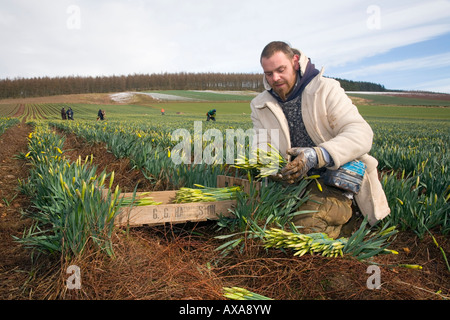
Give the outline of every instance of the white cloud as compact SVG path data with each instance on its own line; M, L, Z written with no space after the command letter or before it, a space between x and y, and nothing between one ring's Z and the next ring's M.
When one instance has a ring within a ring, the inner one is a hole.
M432 68L436 69L450 66L450 52L448 53L439 54L423 57L414 58L388 62L379 64L361 67L361 68L340 73L341 76L346 76L352 78L356 78L364 76L367 78L367 76L388 72L395 70L395 72L407 71L411 71L421 69L427 69Z
M450 32L450 1L429 1L425 4L411 1L398 6L395 0L388 3L380 4L379 29L369 29L366 23L372 14L360 14L355 16L349 15L347 23L331 28L332 22L327 24L328 28L317 32L309 32L310 36L306 40L312 48L310 55L323 65L331 67L336 66L342 66L369 57L387 52L394 48L405 46L427 40Z
M206 0L185 1L179 0L100 0L96 1L76 0L3 0L0 5L0 41L2 45L0 52L0 78L17 76L94 75L187 71L196 72L214 71L221 72L260 72L259 55L264 45L273 40L286 40L310 56L318 68L325 67L351 66L365 58L388 52L394 48L420 42L450 32L450 1L392 0L363 1L357 0L337 1L261 0L230 0L226 1ZM80 7L79 28L70 29L74 13L67 10L72 5ZM377 66L357 69L353 72L374 72L384 66ZM371 29L369 23L375 23L375 28ZM369 10L373 6L380 11ZM405 58L405 68L409 63ZM441 62L447 63L443 56Z
M411 90L427 91L431 91L441 93L450 93L450 78L447 77L442 79L424 82L420 82L411 87Z

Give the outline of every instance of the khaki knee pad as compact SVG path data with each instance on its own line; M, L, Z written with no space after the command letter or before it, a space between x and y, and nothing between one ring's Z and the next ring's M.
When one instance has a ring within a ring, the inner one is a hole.
M307 211L293 217L292 222L298 227L300 232L305 233L321 232L326 233L329 237L334 238L338 237L343 224L349 221L352 215L352 201L343 195L343 191L337 188L327 186L322 183L322 191L318 190L316 183L312 183L308 186L309 194L308 200L306 203L299 207L298 211Z

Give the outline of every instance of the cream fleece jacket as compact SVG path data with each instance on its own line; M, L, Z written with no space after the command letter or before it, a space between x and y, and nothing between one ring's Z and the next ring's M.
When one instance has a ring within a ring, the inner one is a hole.
M368 154L372 146L373 132L370 126L359 113L357 108L336 80L323 77L323 69L305 88L302 94L302 116L307 131L314 143L328 151L334 162L334 166L329 170L335 170L345 163L356 159L364 162L367 166L360 192L354 196L362 215L367 216L371 225L387 216L390 211L384 191L378 178L378 173L377 169L378 161ZM291 147L288 123L280 105L266 89L251 101L251 118L257 134L254 142L256 147L264 149L268 142L287 158L286 151ZM305 69L309 59L301 52L300 65L301 74ZM271 89L264 76L264 83L267 90Z

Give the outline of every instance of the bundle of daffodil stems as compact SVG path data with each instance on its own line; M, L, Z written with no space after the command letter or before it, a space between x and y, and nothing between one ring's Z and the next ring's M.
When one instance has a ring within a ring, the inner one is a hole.
M152 197L143 197L146 195L150 193L151 192L144 192L146 193L142 193L138 196L134 197L133 196L123 197L121 204L123 206L140 206L159 205L163 203L161 202L154 201Z
M267 177L276 174L287 162L278 151L272 145L268 144L269 149L268 151L263 149L258 148L253 151L250 156L250 160L247 156L240 154L237 158L235 162L234 167L246 170L258 169L260 173L257 177Z
M347 238L340 238L336 240L329 237L324 233L319 233L301 234L290 232L275 228L265 231L264 240L266 248L290 248L295 251L294 256L301 256L307 253L313 254L317 253L323 256L332 257L343 256L343 249L347 241Z
M272 299L262 295L257 294L246 289L239 287L224 287L223 289L224 293L224 297L234 300L274 300Z
M399 254L394 250L384 248L380 245L384 242L384 238L396 233L395 226L379 231L377 236L373 235L372 239L368 239L365 243L362 239L357 240L361 246L352 249L352 244L355 243L355 239L342 237L338 239L330 238L326 233L311 233L307 234L295 233L276 228L272 228L264 232L264 246L267 248L291 249L295 251L294 256L302 256L307 253L312 255L317 254L328 257L334 257L343 256L345 252L352 254L354 249L359 252L364 251L366 256L370 256L379 253L384 253ZM345 247L350 243L350 248ZM359 230L357 233L360 234Z
M191 188L183 187L178 190L176 194L174 202L177 203L200 202L212 202L217 201L232 200L236 199L236 194L242 190L242 187L238 186L226 187L220 187L216 188L212 187L205 187L201 185L195 184L195 186L199 188Z

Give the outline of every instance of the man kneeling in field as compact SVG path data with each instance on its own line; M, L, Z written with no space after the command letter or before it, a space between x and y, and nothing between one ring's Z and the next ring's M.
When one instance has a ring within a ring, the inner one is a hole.
M299 231L306 233L313 232L324 232L334 238L339 236L342 226L348 222L352 216L352 200L353 196L360 211L368 220L371 226L391 213L377 173L377 160L368 154L372 146L373 132L368 123L364 120L336 80L323 77L323 69L320 73L305 54L283 42L275 41L268 44L262 52L260 62L264 72L264 84L266 89L251 101L251 116L254 128L258 134L259 129L279 129L279 141L275 141L269 136L259 133L257 139L258 147L269 144L275 147L289 162L280 173L270 178L290 184L297 182L306 176L317 174L323 179L328 175L328 185L322 182L323 190L319 190L314 183L310 184L310 199L299 210L313 210L318 212L297 215L293 221L295 225L303 227ZM339 179L343 166L355 160L364 166L359 185L351 186L346 190L331 184Z

